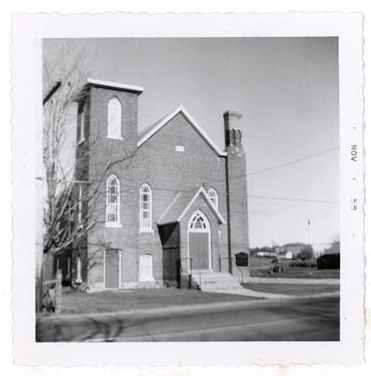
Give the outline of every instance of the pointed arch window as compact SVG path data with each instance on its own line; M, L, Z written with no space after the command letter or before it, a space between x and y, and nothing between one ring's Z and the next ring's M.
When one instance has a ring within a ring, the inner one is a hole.
M106 227L121 227L120 220L120 183L118 179L115 175L111 175L107 180L106 193Z
M85 140L85 117L86 115L85 106L84 106L81 111L80 115L78 119L77 136L78 144L80 144L84 142Z
M201 211L197 211L193 217L190 223L189 228L191 230L197 231L198 230L203 231L207 231L208 229L208 225L207 220L204 215Z
M151 189L148 184L143 184L140 189L140 230L143 231L151 231L152 229L152 193Z
M211 188L208 191L208 197L213 204L216 209L218 209L218 195L215 189Z
M117 97L113 97L108 103L108 120L107 137L113 139L122 139L121 128L121 120L122 108L121 103L118 99Z

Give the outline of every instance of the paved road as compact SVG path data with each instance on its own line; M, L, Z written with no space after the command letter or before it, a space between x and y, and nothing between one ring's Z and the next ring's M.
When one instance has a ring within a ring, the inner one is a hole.
M329 297L305 298L278 300L265 300L253 302L228 303L198 306L183 308L179 307L157 310L116 314L76 316L57 316L39 320L37 326L37 341L194 341L339 341L339 296L333 296Z

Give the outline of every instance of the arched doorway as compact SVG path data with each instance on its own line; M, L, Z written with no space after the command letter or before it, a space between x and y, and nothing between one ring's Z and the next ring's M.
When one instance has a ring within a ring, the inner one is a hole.
M202 211L198 210L191 216L188 227L188 257L192 260L189 264L189 268L193 270L211 269L211 251L210 228L210 224L207 218Z

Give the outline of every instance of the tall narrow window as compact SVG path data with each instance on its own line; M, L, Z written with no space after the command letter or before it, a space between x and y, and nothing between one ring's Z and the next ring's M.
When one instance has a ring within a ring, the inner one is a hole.
M76 213L74 209L75 207L71 201L70 200L67 204L66 213L66 222L67 220L66 226L66 230L67 236L71 236L71 232L72 233L75 221L75 213Z
M77 259L77 272L76 283L81 283L82 281L82 265L81 258L80 254L78 254Z
M79 144L83 142L85 139L85 106L82 110L81 114L80 112L80 117L78 121L78 136L77 134L78 142Z
M72 257L68 256L67 261L67 275L65 276L70 277L71 275L71 258Z
M107 227L115 227L120 226L120 186L119 181L116 176L113 175L108 178L107 182L106 201L106 223Z
M122 139L121 130L121 115L122 107L120 101L115 97L108 102L108 121L107 136L108 138L117 139Z
M215 189L211 188L208 191L208 197L213 204L216 209L218 209L218 195Z
M140 230L142 231L151 230L152 228L152 195L150 187L146 184L145 184L141 186L140 191Z
M81 224L82 222L82 190L82 186L83 185L79 184L78 189L79 190L78 193L78 223Z

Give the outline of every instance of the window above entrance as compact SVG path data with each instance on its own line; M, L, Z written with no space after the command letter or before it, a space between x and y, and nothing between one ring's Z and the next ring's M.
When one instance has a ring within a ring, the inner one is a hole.
M190 227L189 225L190 230L208 230L209 227L208 222L208 221L202 212L198 210L193 217L190 223Z

